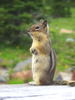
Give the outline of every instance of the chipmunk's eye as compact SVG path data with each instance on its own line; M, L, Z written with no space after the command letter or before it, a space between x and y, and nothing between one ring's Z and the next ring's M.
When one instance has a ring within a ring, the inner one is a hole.
M39 26L36 26L35 29L39 29Z

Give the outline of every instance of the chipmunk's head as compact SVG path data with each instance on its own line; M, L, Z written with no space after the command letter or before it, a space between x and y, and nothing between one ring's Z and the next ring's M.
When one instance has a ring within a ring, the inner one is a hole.
M49 33L49 29L48 25L47 20L40 20L40 22L31 26L27 31L28 31L28 32L32 37L36 35L34 34L38 35L40 33L48 35Z

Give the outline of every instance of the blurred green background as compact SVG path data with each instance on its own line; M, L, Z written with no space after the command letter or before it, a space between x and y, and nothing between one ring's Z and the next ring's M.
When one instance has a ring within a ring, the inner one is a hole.
M10 0L0 0L0 58L2 61L0 66L8 67L12 70L18 62L20 62L32 56L31 55L29 49L31 45L32 41L30 37L27 33L27 29L32 25L38 22L39 22L40 19L47 19L48 21L50 33L50 37L52 42L53 47L57 55L57 66L56 71L66 71L64 70L70 67L72 67L72 69L75 65L75 0ZM63 34L60 33L61 29L64 29L71 30L74 32L67 34L66 32ZM67 40L68 38L68 42Z

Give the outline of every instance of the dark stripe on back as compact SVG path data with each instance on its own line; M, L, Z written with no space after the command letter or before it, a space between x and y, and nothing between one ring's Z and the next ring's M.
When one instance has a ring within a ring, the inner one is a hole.
M53 67L56 67L56 55L54 49L52 48L52 52L50 51L50 71L52 67L52 65ZM54 57L53 57L54 59L52 59L52 52L53 52L53 55ZM53 63L55 63L53 64ZM53 65L54 65L54 66Z
M50 50L50 70L52 66L52 55Z
M54 59L54 67L56 67L56 55L54 50L53 49Z

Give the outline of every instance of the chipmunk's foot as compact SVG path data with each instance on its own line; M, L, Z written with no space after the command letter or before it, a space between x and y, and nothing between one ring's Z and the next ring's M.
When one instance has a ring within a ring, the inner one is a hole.
M36 86L39 85L34 82L30 82L27 84L31 85Z
M70 86L74 87L75 85L75 81L71 81L67 84Z

